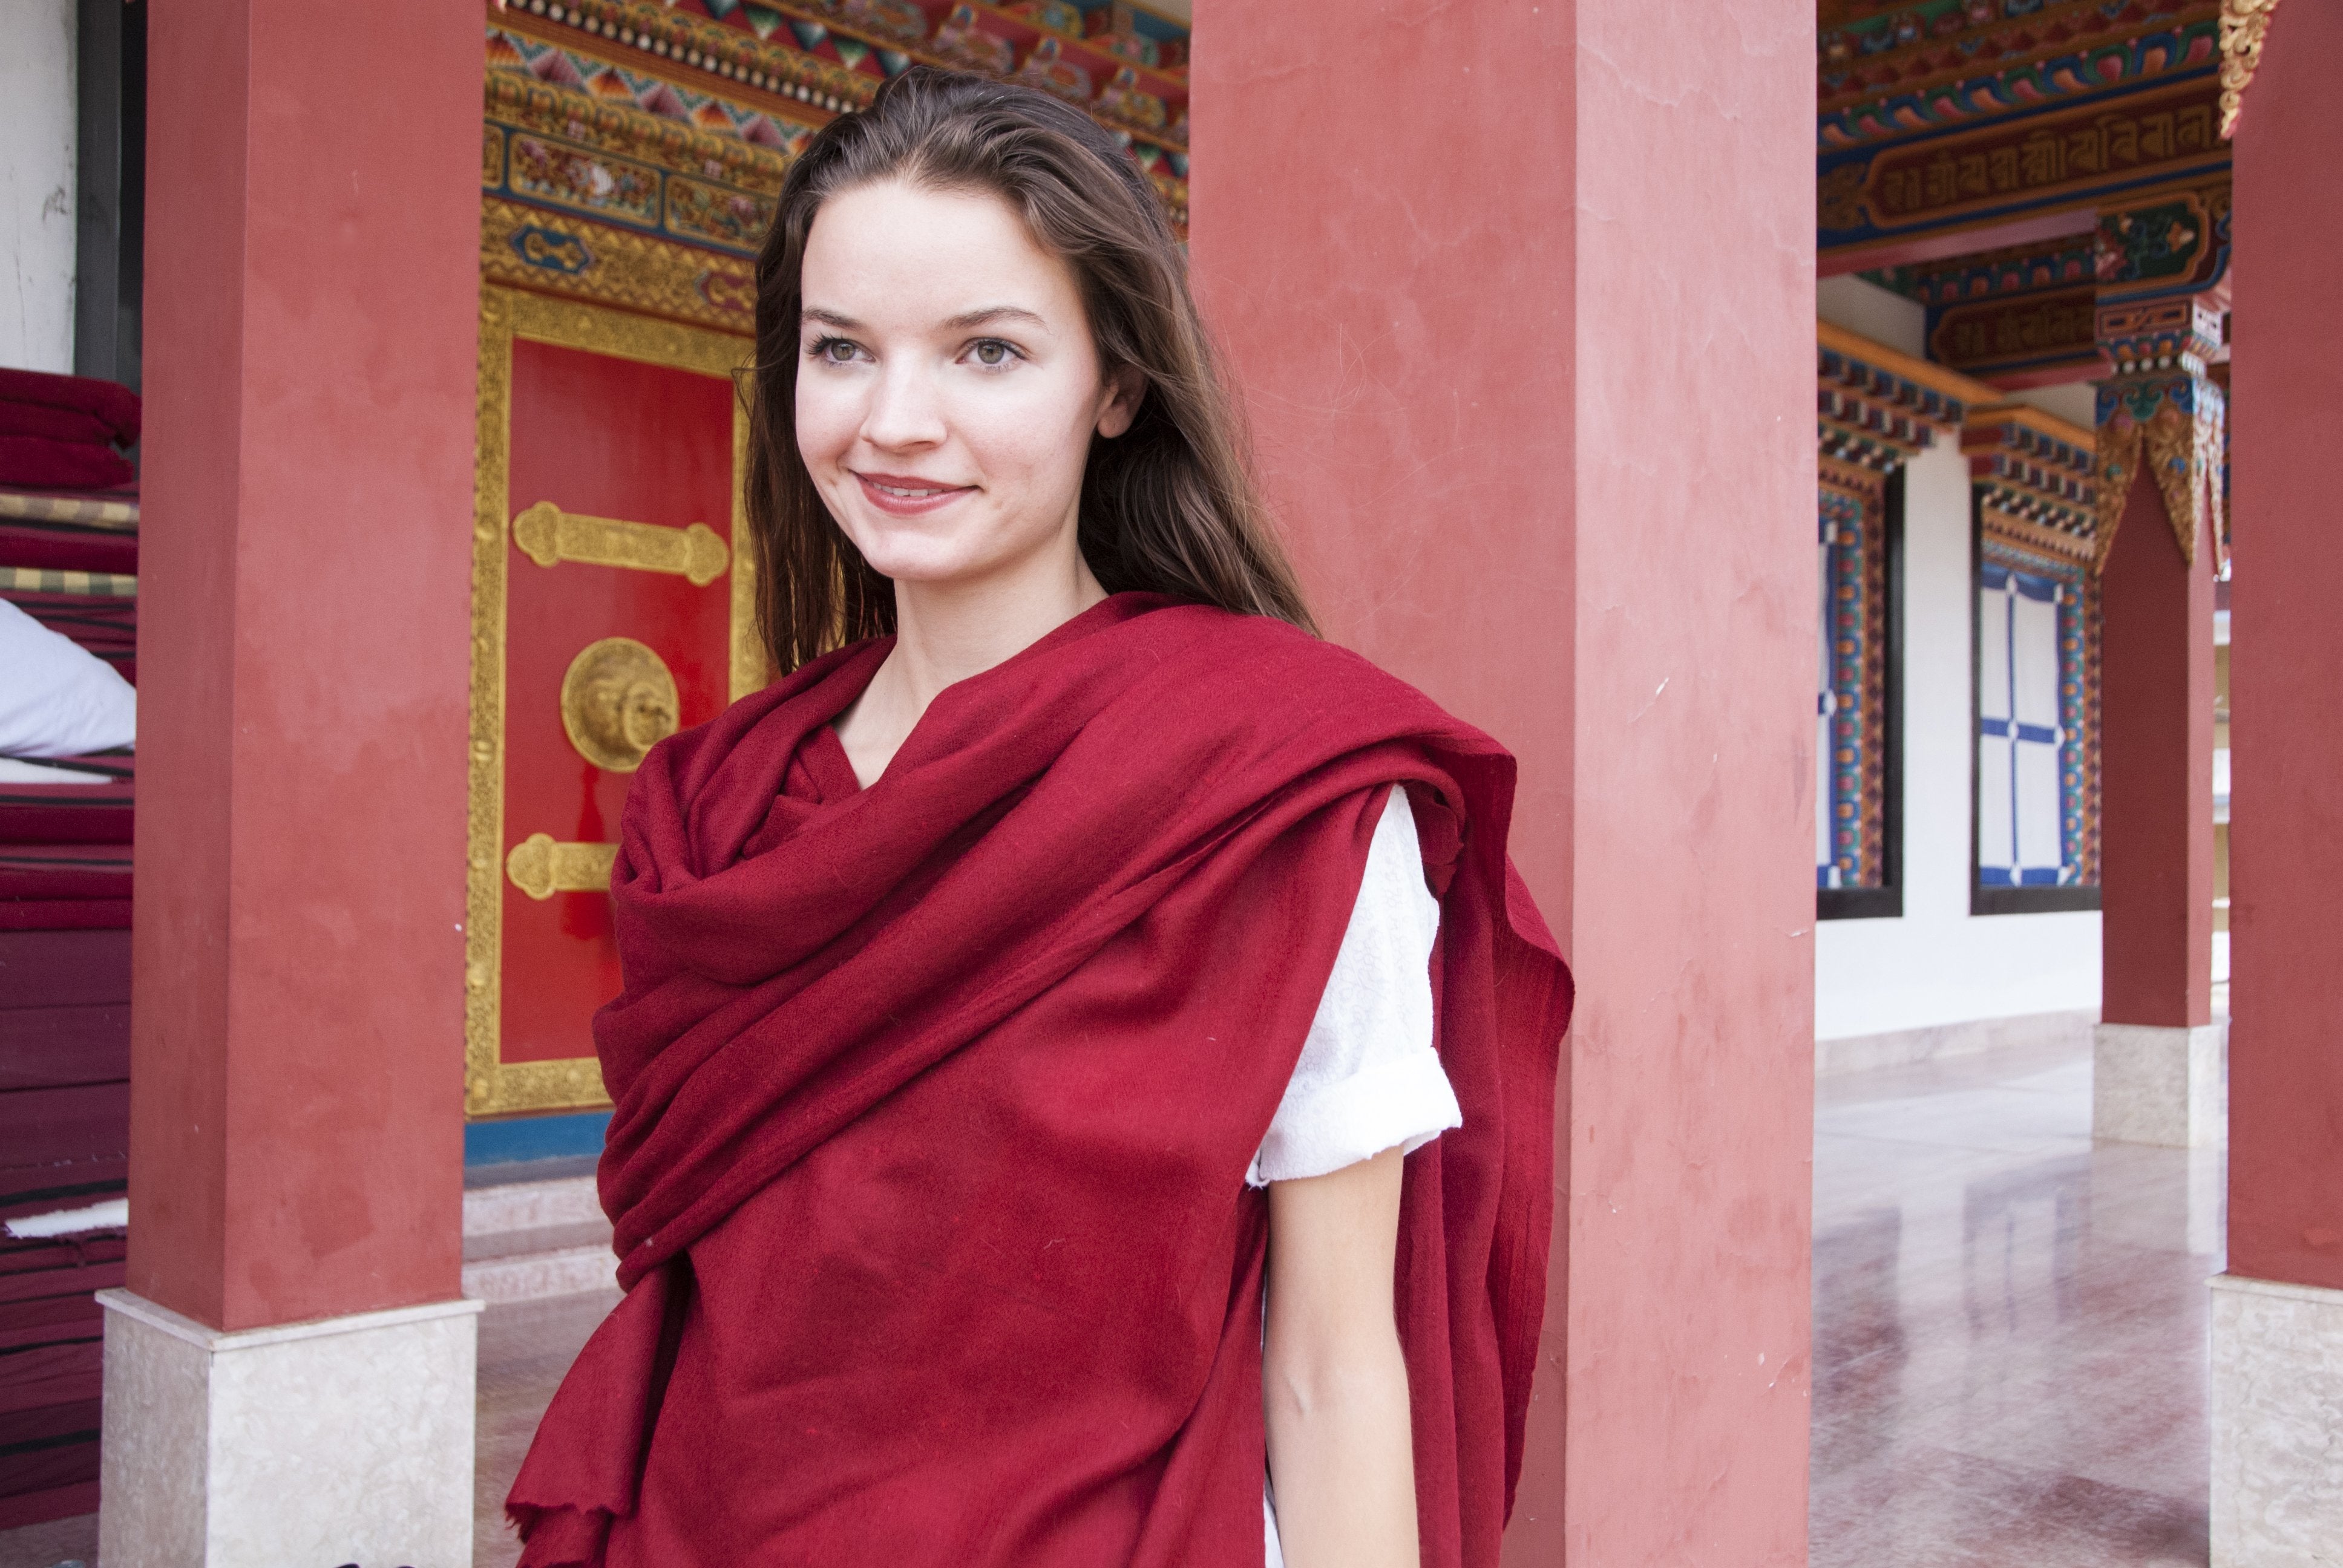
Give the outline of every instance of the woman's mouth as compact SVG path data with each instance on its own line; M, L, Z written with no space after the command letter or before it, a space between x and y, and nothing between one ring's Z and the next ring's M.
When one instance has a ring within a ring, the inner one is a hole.
M959 498L973 492L975 487L948 485L933 479L888 474L870 474L858 471L854 474L867 498L880 509L897 516L922 515L937 510Z

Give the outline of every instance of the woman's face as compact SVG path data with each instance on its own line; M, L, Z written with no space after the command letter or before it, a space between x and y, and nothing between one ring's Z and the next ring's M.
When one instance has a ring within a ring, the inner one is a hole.
M1077 562L1074 531L1087 449L1093 432L1111 437L1128 428L1137 404L1135 377L1104 377L1071 267L1037 245L1012 207L992 194L932 190L889 180L830 197L817 213L803 256L795 431L803 462L838 523L877 572L897 580L966 586L1062 558L1069 568Z

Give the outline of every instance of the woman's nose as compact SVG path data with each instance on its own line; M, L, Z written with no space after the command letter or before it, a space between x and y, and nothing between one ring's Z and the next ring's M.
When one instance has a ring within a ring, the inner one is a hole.
M876 447L899 449L940 444L947 434L940 404L931 377L924 367L896 362L882 367L864 425L863 437Z

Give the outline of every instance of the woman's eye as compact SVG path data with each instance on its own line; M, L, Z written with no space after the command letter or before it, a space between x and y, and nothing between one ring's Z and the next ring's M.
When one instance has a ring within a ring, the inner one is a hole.
M980 340L972 350L976 362L988 367L997 367L1009 362L1015 355L1015 350L1001 340Z
M856 356L857 347L847 339L831 337L819 340L811 346L809 356L819 360L836 365L850 363Z

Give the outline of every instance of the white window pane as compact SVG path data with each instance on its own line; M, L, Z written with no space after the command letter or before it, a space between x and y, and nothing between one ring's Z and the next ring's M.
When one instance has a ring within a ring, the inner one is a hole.
M2057 748L2048 744L2022 740L2016 743L2014 761L2016 805L2016 849L2019 866L2030 869L2054 869L2061 866L2060 821L2060 790Z
M1816 752L1818 779L1815 809L1817 859L1818 869L1828 866L1832 859L1830 842L1832 803L1828 714L1818 715Z
M2010 716L2009 675L2009 595L1998 589L1986 588L1979 592L1979 630L1978 708L1981 719L2006 721Z
M2056 605L2021 593L2011 601L2016 717L2020 724L2051 729L2059 724L2057 624Z
M1979 868L2010 869L2014 864L2011 743L2002 737L1981 736L1978 742L1978 844L1977 861Z

